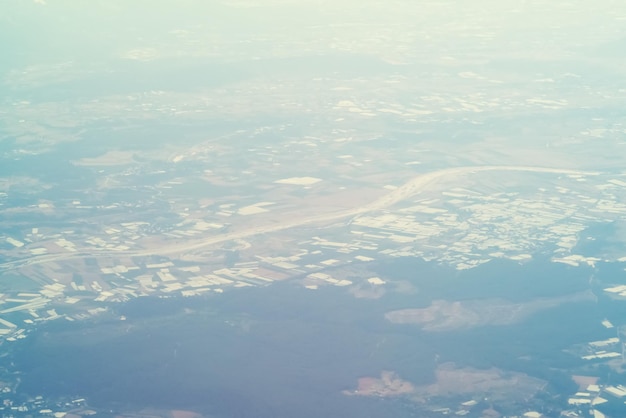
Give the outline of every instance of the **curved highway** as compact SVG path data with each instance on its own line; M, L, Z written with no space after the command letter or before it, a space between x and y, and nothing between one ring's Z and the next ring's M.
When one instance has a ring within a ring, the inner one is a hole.
M487 171L503 171L547 173L570 175L596 175L600 173L566 169L526 166L470 166L445 169L419 175L386 195L368 204L358 207L337 212L323 214L303 219L268 225L263 225L245 230L218 235L195 241L180 244L176 244L155 248L131 251L109 251L111 250L42 255L0 264L0 268L7 270L17 269L23 266L90 257L96 258L114 256L143 256L176 254L198 249L231 240L244 238L260 234L275 232L308 224L328 222L351 217L386 208L415 195L419 193L432 183L443 178L462 176Z

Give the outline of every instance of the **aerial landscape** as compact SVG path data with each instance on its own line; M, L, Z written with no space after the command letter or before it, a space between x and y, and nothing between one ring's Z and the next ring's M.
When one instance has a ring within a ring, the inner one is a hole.
M0 15L0 364L0 412L3 417L274 417L626 417L626 42L626 3L610 0L480 0L473 2L422 0L236 0L132 1L15 0L3 5Z

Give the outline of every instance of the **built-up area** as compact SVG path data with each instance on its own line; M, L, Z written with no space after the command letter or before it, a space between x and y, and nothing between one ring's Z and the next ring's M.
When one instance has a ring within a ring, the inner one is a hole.
M361 206L330 207L324 196L337 184L325 188L323 177L301 176L278 178L268 188L268 195L226 203L200 201L195 208L188 202L171 202L179 211L171 224L156 224L148 220L126 219L101 225L99 229L64 228L60 230L34 224L19 233L4 234L2 275L13 281L0 296L0 334L6 344L25 337L38 323L53 320L79 321L108 310L113 304L148 295L188 297L234 291L239 287L266 286L276 281L293 280L314 291L322 286L383 288L391 278L365 273L368 265L393 257L415 257L444 264L462 271L500 258L522 263L532 259L537 252L549 252L552 261L576 267L582 264L592 266L599 261L624 261L586 255L577 248L584 231L593 225L610 223L626 215L626 206L619 201L626 183L606 174L534 168L472 167L421 174L405 183L372 186L370 203L360 196ZM593 383L571 397L569 416L603 415L592 407L613 398L626 400L626 389L619 386ZM582 359L593 361L622 357L619 338L590 343ZM296 214L289 201L294 194L305 194L308 202L319 196L323 213L306 208ZM27 405L14 406L8 397L12 389L6 385L8 412L32 412L38 408ZM75 199L68 203L72 211L99 209ZM65 209L43 201L33 209L53 212ZM624 296L623 284L606 288L606 292ZM47 406L39 414L63 413L64 408ZM541 180L536 187L524 185L523 176ZM498 187L498 181L518 181L516 187ZM471 414L470 403L454 414ZM541 416L534 411L520 411L520 416ZM275 198L280 192L288 197L284 202ZM124 207L111 201L110 208Z

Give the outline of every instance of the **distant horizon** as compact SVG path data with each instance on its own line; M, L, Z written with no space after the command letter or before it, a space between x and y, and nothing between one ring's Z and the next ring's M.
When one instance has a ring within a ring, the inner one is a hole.
M613 0L588 1L320 0L104 1L25 0L4 4L0 21L0 333L5 362L0 369L0 413L6 416L72 418L87 416L188 418L265 417L525 417L585 416L619 418L626 414L623 320L626 310L626 173L624 169L626 3Z

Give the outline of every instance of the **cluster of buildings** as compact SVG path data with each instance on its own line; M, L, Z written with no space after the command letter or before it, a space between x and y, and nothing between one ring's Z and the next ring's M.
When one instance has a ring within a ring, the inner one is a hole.
M87 267L81 259L55 263L29 266L28 272L35 279L42 280L44 274L51 278L39 284L39 289L26 292L8 292L0 295L0 338L10 341L26 337L26 328L39 322L64 318L71 321L78 320L103 311L109 303L124 302L134 298L154 294L165 296L196 296L209 293L221 293L228 289L253 286L265 286L273 282L296 277L302 279L307 288L316 289L321 285L347 286L354 283L342 277L336 279L330 269L348 264L369 262L374 258L358 254L350 256L332 251L337 249L330 242L317 238L299 244L303 247L292 255L284 256L269 256L255 255L252 259L233 263L229 266L208 266L201 263L196 264L172 258L151 261L148 257L122 257L91 262ZM384 280L376 277L365 278L372 286L384 284ZM61 274L67 270L74 270L76 274ZM340 256L330 257L328 253Z
M476 410L476 405L485 406L475 400L471 400L462 402L453 408L449 407L436 408L429 411L435 413L439 416L443 415L453 417L478 417L501 416L498 412L492 409L482 410ZM527 411L523 412L519 412L519 415L508 415L503 418L545 418L545 415L537 411Z
M584 390L577 392L567 400L571 409L563 412L562 416L573 418L600 418L622 416L626 411L626 388L622 385L603 385L591 384ZM600 410L605 408L609 405L610 410L618 413L619 415L610 415Z
M76 417L82 417L96 415L96 411L89 409L86 405L86 400L82 398L68 398L58 399L52 402L42 396L37 396L33 398L21 399L17 399L10 387L4 386L0 391L0 415L7 418L14 417L30 417L37 416L53 418L63 418L67 416Z
M530 259L539 245L553 248L553 261L576 266L582 264L592 265L600 259L574 253L580 233L591 224L618 218L626 214L626 206L616 199L626 186L626 182L613 177L594 176L593 180L581 175L569 174L556 187L545 184L530 196L519 190L497 191L478 185L454 186L386 209L357 214L331 230L318 229L313 237L309 236L282 250L283 257L270 256L260 247L253 256L243 250L244 259L225 265L187 262L175 256L155 258L146 248L153 239L160 240L155 244L175 248L174 241L194 239L236 244L233 252L250 248L252 244L243 240L250 234L232 233L229 228L240 220L245 223L279 205L271 200L213 205L206 217L189 216L199 208L181 208L178 223L154 225L146 221L132 220L101 226L102 234L85 236L75 229L59 230L34 226L22 235L8 234L1 237L5 244L2 252L9 261L0 265L7 271L19 269L25 278L34 282L38 288L0 295L0 318L17 326L5 326L1 335L18 338L23 324L68 316L63 307L97 303L86 311L96 309L107 303L120 302L150 294L193 296L238 287L267 285L275 280L300 277L311 290L322 284L345 286L354 284L344 277L335 278L329 270L338 265L369 262L386 257L414 257L441 262L462 269L472 268L498 258L522 261ZM273 182L280 186L307 188L318 184L323 180L310 176L281 177ZM274 233L299 236L302 232L278 228ZM619 286L605 290L617 294L626 294L626 289ZM70 206L75 209L84 207L80 200L71 200ZM10 318L19 312L28 314L17 322ZM273 232L272 227L259 226L258 232ZM612 354L600 353L589 355L608 356ZM49 210L56 205L44 203ZM76 307L73 319L79 318Z
M626 412L626 385L602 382L598 377L583 377L583 381L592 381L568 398L568 405L572 408L563 412L563 416L574 418L581 417L601 418L623 416ZM623 366L626 353L626 342L620 326L616 328L610 320L606 319L601 322L602 326L608 329L617 331L617 336L595 341L591 341L574 350L577 355L589 365L604 364L619 371Z
M570 188L556 187L554 193L543 186L538 192L548 195L548 200L525 197L523 193L515 191L494 193L481 191L480 187L470 189L457 187L443 192L438 197L421 200L396 211L360 216L352 221L352 234L374 241L374 245L388 247L380 253L392 256L412 256L430 260L437 260L460 269L472 268L498 258L522 261L531 259L534 252L547 244L553 248L552 261L574 266L583 265L593 265L599 258L574 253L580 233L592 224L614 220L626 214L626 206L608 197L591 197ZM605 183L595 186L599 191L608 193L620 185L611 179ZM583 182L587 181L583 176L570 175L572 181Z
M440 190L431 190L387 208L358 213L327 229L317 228L315 222L303 226L294 221L292 228L277 229L257 227L259 233L271 232L290 239L280 251L267 250L251 239L255 234L238 233L239 223L254 225L256 216L264 216L296 201L280 202L271 193L273 187L293 187L295 195L325 183L320 177L301 175L276 177L268 187L268 195L243 198L234 203L219 201L198 202L197 207L173 201L176 216L172 222L158 224L132 219L100 226L100 233L89 233L73 228L55 230L45 226L33 226L21 234L13 232L0 236L0 253L7 261L0 263L0 273L19 271L27 288L17 284L0 296L0 340L11 342L26 337L30 328L41 322L61 319L80 320L104 311L109 305L148 295L187 297L218 293L241 287L262 286L286 279L299 279L304 287L314 290L322 286L350 287L354 285L385 286L385 278L364 276L357 279L336 273L339 267L363 264L391 257L414 257L450 265L460 270L473 268L495 259L530 260L538 249L550 249L553 261L573 266L592 265L601 259L575 253L580 235L591 224L619 219L626 215L626 205L619 201L626 183L616 178L597 176L565 175L559 185L543 184L536 190L497 190L469 181ZM232 263L216 258L208 262L202 256L181 257L172 250L169 257L151 255L150 246L174 248L178 241L183 248L190 240L206 240L224 245L221 251L239 255ZM617 397L622 389L617 386L600 387L597 393L589 389L570 398L572 406L595 406L610 396ZM616 340L591 342L583 360L606 360L623 356L615 349ZM77 211L99 209L72 199L70 208ZM626 296L626 285L604 289L607 293ZM468 404L451 413L458 415L470 414L472 404ZM179 180L162 183L162 188L181 186ZM60 210L48 202L41 210ZM173 163L186 160L187 155L176 155ZM348 102L339 106L350 111ZM378 188L394 190L394 185ZM390 107L382 113L394 113ZM105 208L116 209L115 203Z

